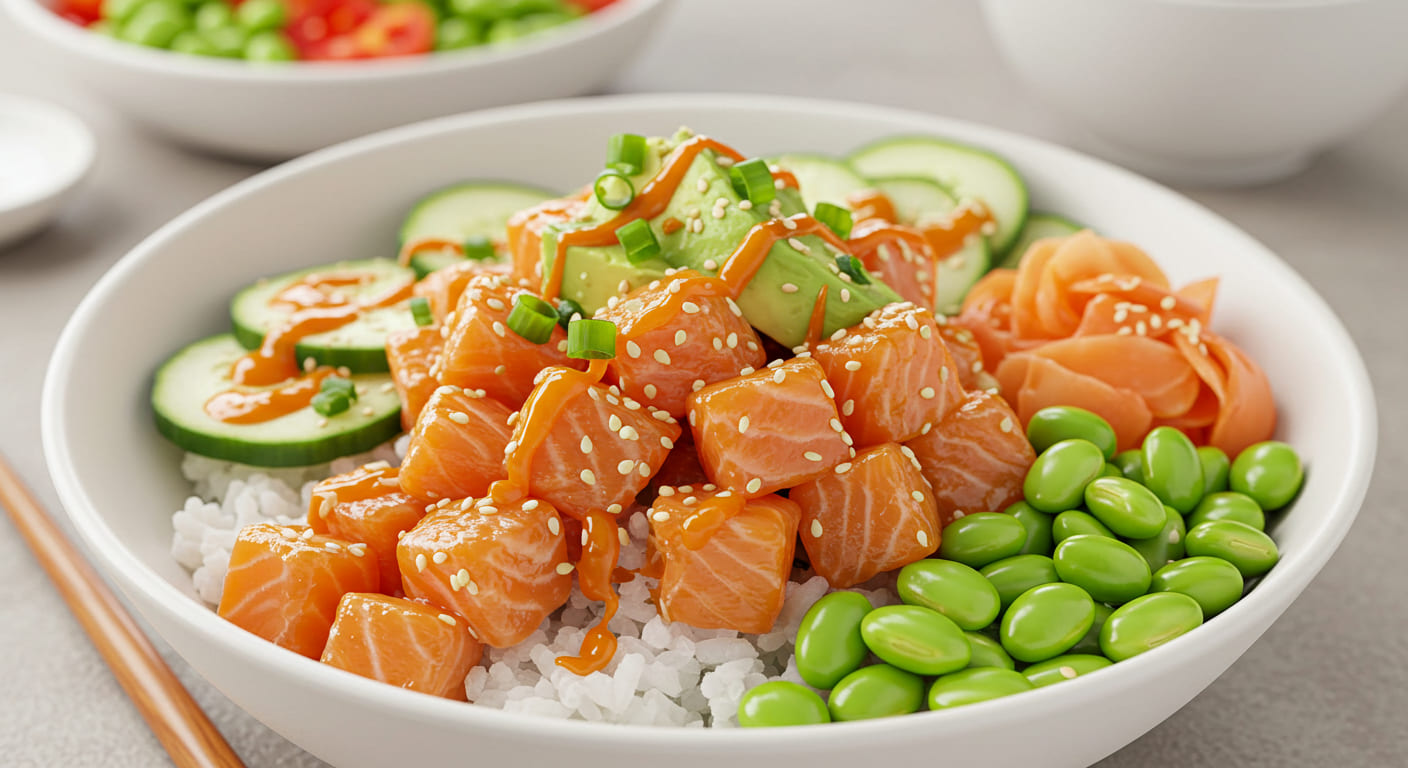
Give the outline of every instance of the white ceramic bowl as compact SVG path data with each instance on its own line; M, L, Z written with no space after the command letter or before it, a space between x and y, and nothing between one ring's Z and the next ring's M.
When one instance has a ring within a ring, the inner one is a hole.
M174 54L96 35L55 15L39 0L0 0L0 5L33 39L43 59L34 65L61 69L69 79L139 122L182 143L216 153L263 160L282 159L385 128L463 111L590 93L604 86L647 42L669 3L664 0L621 0L581 20L513 44L443 54L353 62L311 62L263 66L247 62Z
M96 145L92 133L80 119L67 111L48 103L26 98L0 94L0 179L0 249L37 231L54 217L92 167L96 153Z
M1342 325L1306 283L1253 239L1189 200L1117 168L1035 140L959 122L861 105L755 97L660 97L568 101L483 112L398 129L317 153L256 176L198 205L144 241L106 274L76 311L56 349L45 387L43 422L46 456L64 505L99 562L167 642L232 700L297 744L341 768L472 761L486 765L570 765L583 768L660 764L681 768L772 768L780 764L852 768L878 758L910 766L940 755L947 764L1060 767L1087 765L1127 743L1174 712L1225 670L1291 603L1330 556L1356 516L1373 464L1376 429L1373 398L1363 364ZM1180 281L1211 274L1224 276L1214 325L1258 359L1273 380L1282 415L1280 436L1296 445L1310 465L1308 479L1293 511L1274 528L1284 558L1249 597L1192 634L1101 673L1021 695L946 712L804 729L711 731L615 726L531 718L410 693L335 670L274 646L223 621L193 597L188 575L170 557L170 516L190 491L177 469L181 453L157 435L147 403L151 373L172 350L227 325L226 300L237 287L263 275L332 259L382 256L393 251L396 224L409 205L427 190L470 177L508 178L559 189L572 189L600 166L605 137L614 132L666 133L683 124L726 140L750 155L793 149L841 153L874 138L900 133L937 134L986 145L1009 157L1029 181L1034 203L1142 244ZM1242 713L1244 728L1260 728L1255 713Z
M1401 38L1408 27L1408 2L1399 0L993 0L983 0L986 19L1003 57L1038 97L1100 141L1099 152L1134 169L1171 181L1213 185L1264 182L1299 171L1320 151L1355 131L1393 103L1408 83L1408 47Z

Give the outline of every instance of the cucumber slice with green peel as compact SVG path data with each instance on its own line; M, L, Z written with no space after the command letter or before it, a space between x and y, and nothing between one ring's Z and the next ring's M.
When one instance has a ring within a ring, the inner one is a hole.
M797 178L803 201L808 211L813 211L818 202L825 202L844 207L847 195L871 188L870 184L843 160L819 154L801 153L791 153L769 158L767 162L790 172Z
M1037 240L1049 237L1061 237L1075 234L1086 227L1059 215L1033 211L1029 216L1016 242L997 266L1004 268L1016 268L1027 249Z
M960 205L960 201L938 183L926 178L905 177L874 178L871 183L889 198L901 223L908 225L921 225L927 220L945 218ZM987 239L980 236L970 236L960 250L941 259L937 265L937 287L934 310L946 314L956 313L968 291L990 268L992 263L990 247Z
M899 137L880 141L857 150L848 159L851 166L865 177L918 176L936 181L959 198L975 198L985 203L995 220L995 231L989 238L993 253L1005 254L1015 241L1027 218L1028 196L1026 187L1019 174L1007 161L988 151L959 143L930 137Z
M348 277L358 275L368 276L365 282L335 288L350 300L365 300L384 295L415 280L414 271L387 259L374 259L322 265L261 280L237 293L230 303L235 338L247 349L258 348L269 330L283 323L295 310L292 306L271 304L271 300L284 289L312 274ZM415 323L405 300L392 306L369 310L352 322L340 328L304 337L295 345L299 361L311 358L318 364L346 368L355 373L385 372L389 369L385 353L386 336L393 331L415 328Z
M372 449L400 433L400 404L389 375L377 374L351 376L359 397L349 410L333 416L322 416L310 406L259 424L231 424L215 420L204 411L205 402L218 393L237 388L246 391L277 388L236 387L230 377L231 367L246 351L231 333L199 340L175 354L157 371L151 399L159 432L184 450L214 458L265 467L307 466Z
M557 196L552 192L528 186L506 182L488 181L474 181L459 184L436 191L418 201L407 216L400 230L400 242L402 246L417 240L438 239L460 242L475 236L482 236L499 245L504 239L507 220L515 213ZM409 261L418 278L463 259L463 257L450 251L432 250L415 254Z

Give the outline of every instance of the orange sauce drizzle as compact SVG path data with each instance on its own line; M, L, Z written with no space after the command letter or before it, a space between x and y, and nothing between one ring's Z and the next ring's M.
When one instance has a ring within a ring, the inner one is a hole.
M978 201L968 201L941 220L926 223L920 228L936 259L942 260L962 249L967 238L971 235L981 232L988 223L993 222L993 218L985 205Z
M846 197L845 201L848 207L852 209L854 220L858 222L873 219L877 219L889 222L896 222L898 217L890 198L878 189L868 189L852 193Z
M742 512L747 501L742 495L729 491L724 491L700 503L697 509L681 522L681 540L685 547L692 550L701 549L725 523Z
M620 552L618 529L614 516L604 512L594 511L583 520L583 530L586 541L577 569L579 584L584 597L604 602L604 612L599 622L588 631L583 641L579 655L574 657L557 657L556 664L578 675L586 675L605 668L617 649L617 640L607 627L619 607L619 598L612 586L613 574Z
M806 337L806 343L809 347L820 341L824 330L826 307L829 286L824 283L818 292L809 321Z
M532 462L537 450L543 443L562 410L575 398L582 395L605 376L608 360L592 360L586 372L564 367L546 368L542 379L522 406L512 451L506 454L504 464L506 479L491 484L488 494L497 502L506 504L519 500L529 493Z
M662 231L666 236L671 235L683 228L684 224L678 219L674 217L667 217L661 224Z
M800 185L794 174L789 171L782 169L770 170L775 181L780 181L783 187L795 189L799 189Z
M287 415L308 406L312 399L318 392L324 379L333 372L331 368L319 368L307 376L298 378L286 385L278 388L252 392L229 390L218 393L204 403L204 411L212 418L223 423L236 424L257 424Z
M411 241L403 245L398 256L398 263L404 266L409 265L411 259L415 254L425 251L450 251L458 255L464 255L463 243L440 238L424 238Z

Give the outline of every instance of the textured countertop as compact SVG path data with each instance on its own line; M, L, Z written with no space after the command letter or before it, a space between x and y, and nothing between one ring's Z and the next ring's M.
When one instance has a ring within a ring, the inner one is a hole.
M1151 768L1333 766L1348 768L1408 765L1408 601L1404 597L1401 554L1408 548L1408 518L1394 500L1408 498L1408 341L1408 259L1408 104L1407 100L1295 179L1247 191L1185 191L1263 241L1314 284L1347 325L1366 360L1379 398L1381 440L1374 480L1357 523L1324 571L1277 623L1225 675L1171 719L1102 763L1101 768ZM1082 148L1083 138L1029 98L999 62L970 3L891 2L866 6L839 0L686 0L640 58L611 85L612 92L747 91L846 99L919 109L1011 129ZM68 106L88 121L100 141L100 160L86 189L52 230L0 255L0 448L52 512L59 509L40 450L38 406L44 367L67 316L93 282L130 247L183 209L261 168L189 154L150 136L28 60L31 42L0 16L0 91L40 96ZM0 765L129 768L167 764L163 753L7 522L0 522ZM305 768L322 765L239 710L168 652L172 665L249 765ZM764 47L741 41L743 20L756 31L786 27L806 45ZM739 44L753 47L748 58L732 52Z

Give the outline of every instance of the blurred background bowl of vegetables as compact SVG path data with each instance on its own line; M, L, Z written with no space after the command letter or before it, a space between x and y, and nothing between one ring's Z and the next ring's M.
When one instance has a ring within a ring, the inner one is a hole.
M668 0L0 0L0 6L32 39L44 62L136 121L185 145L219 154L261 160L282 159L383 128L462 111L588 93L599 88L650 42L650 33L663 16Z

